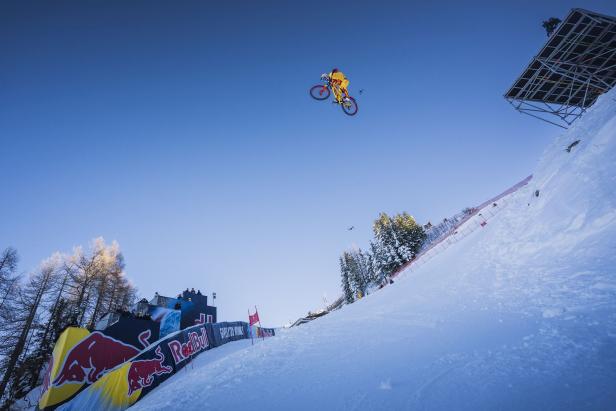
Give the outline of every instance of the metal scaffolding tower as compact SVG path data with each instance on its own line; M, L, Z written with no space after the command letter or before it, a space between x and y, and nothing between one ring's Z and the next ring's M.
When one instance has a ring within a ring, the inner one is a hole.
M538 55L534 57L529 65L504 96L516 110L566 129L591 106L601 94L611 89L616 83L616 18L581 9L573 9L548 40Z

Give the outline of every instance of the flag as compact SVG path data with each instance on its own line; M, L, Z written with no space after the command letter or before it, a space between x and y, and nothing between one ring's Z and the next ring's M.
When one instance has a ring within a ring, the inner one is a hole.
M249 314L249 325L251 326L255 324L260 321L259 319L258 312L255 312L255 314Z

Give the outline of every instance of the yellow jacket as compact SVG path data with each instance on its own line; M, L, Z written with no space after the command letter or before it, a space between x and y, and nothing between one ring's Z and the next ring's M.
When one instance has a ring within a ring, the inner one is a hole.
M330 72L329 75L332 80L339 82L342 82L347 79L346 78L344 74L342 72L338 71L335 73Z

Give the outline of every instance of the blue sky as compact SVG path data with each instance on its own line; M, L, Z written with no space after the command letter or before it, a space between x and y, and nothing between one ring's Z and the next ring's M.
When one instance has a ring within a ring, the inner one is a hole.
M0 204L0 247L15 246L22 257L21 270L27 271L55 250L66 251L99 235L119 242L125 255L128 275L145 297L157 292L172 295L189 286L217 293L220 319L244 319L247 308L258 304L265 325L278 325L319 307L324 293L331 301L339 292L338 255L352 245L366 246L371 236L371 223L380 212L410 212L421 223L438 220L491 197L531 173L545 145L562 131L515 112L501 97L546 39L540 21L554 15L563 18L573 6L615 15L616 5L610 1L490 2L391 2L355 1L346 3L265 1L203 2L140 1L4 2L0 3L0 173L4 184ZM350 93L357 96L360 112L350 119L330 103L311 100L306 93L323 72L338 66L350 79Z

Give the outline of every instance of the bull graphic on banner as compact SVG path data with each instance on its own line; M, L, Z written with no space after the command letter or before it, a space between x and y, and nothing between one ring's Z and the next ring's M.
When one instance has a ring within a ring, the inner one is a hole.
M45 369L39 402L39 408L54 407L70 399L85 387L97 381L106 373L140 353L138 348L98 331L90 332L84 328L68 327L60 336Z
M176 373L189 363L191 359L203 352L231 341L249 338L249 325L244 322L230 322L232 323L198 324L158 340L138 353L136 348L97 332L83 336L88 330L73 328L75 335L68 340L66 335L59 340L66 353L59 348L54 349L54 357L49 363L50 372L43 385L48 387L39 400L39 410L86 410L103 409L111 411L125 410L145 396L172 375ZM264 329L254 326L265 335L274 335L274 329ZM104 358L99 350L111 356L115 360L111 361ZM145 333L139 339L148 341L149 336Z
M70 350L66 356L61 370L53 381L53 385L60 386L66 383L84 383L91 384L98 380L102 374L133 357L140 352L134 347L96 331L90 334Z
M155 350L156 357L154 359L146 360L138 360L131 362L131 364L127 375L129 391L128 392L128 397L137 390L151 386L154 380L154 376L172 373L173 369L172 367L163 365L165 358L164 354L162 354L160 345Z

